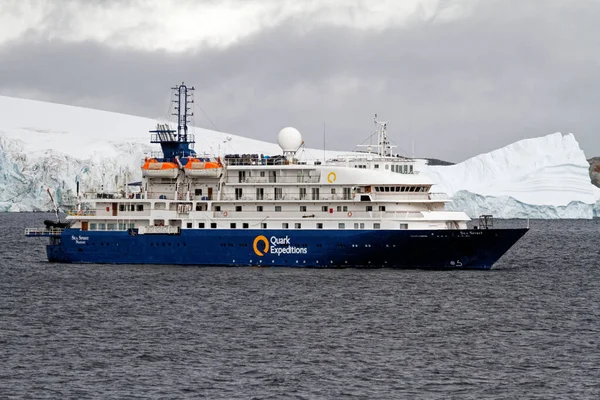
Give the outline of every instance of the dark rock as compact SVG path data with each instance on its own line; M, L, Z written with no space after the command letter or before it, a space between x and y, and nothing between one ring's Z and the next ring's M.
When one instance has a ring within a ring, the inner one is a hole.
M598 187L600 187L600 157L594 157L588 160L588 161L590 165L589 171L592 184L593 184Z

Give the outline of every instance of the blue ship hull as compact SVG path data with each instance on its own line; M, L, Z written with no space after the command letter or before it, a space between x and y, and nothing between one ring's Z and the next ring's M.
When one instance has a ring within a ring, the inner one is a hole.
M60 236L50 238L51 243L46 247L49 262L76 263L150 264L163 264L205 266L260 266L328 268L358 267L379 268L488 269L528 230L518 229L420 230L338 230L334 231L318 230L183 230L178 234L138 234L137 230L123 231L82 231L78 229L65 229Z

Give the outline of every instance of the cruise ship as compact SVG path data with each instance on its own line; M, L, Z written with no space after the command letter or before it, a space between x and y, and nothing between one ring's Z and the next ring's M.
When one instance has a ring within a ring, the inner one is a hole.
M338 268L350 267L381 268L488 269L527 232L527 228L495 229L490 216L484 216L469 228L470 219L465 213L445 210L445 204L451 199L445 194L431 192L434 181L417 171L415 160L395 155L387 136L387 123L375 120L377 144L352 155L312 161L297 157L303 142L299 131L288 126L279 132L277 140L282 152L274 155L246 154L206 155L194 151L195 136L188 132L193 88L182 84L173 88L178 129L173 129L167 124L159 124L151 132L151 142L160 145L162 151L149 155L141 164L142 181L115 193L86 189L84 194L77 192L77 208L68 214L66 221L45 221L45 228L27 228L24 234L29 237L48 237L46 251L49 262L70 263L160 264L203 266L248 266Z

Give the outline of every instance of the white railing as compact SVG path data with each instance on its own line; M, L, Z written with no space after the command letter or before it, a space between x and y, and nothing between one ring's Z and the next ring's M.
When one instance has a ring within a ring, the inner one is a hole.
M64 230L65 229L59 228L53 228L49 229L41 228L26 228L25 231L25 236L60 236Z
M140 226L138 229L138 233L141 234L177 234L181 231L179 227L171 226Z
M419 211L334 211L333 213L318 211L296 212L288 211L276 212L272 211L266 212L255 212L249 211L245 212L225 211L214 211L211 218L230 219L262 219L266 218L275 219L306 219L329 220L358 219L371 219L375 220L390 219L420 219L424 218L423 214Z

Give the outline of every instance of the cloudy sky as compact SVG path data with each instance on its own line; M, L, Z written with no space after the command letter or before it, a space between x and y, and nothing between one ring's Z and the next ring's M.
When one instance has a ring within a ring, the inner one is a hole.
M182 81L196 87L196 125L273 142L283 126L297 126L309 147L322 147L325 123L327 149L350 150L373 133L373 113L390 122L389 135L405 154L439 158L456 162L519 140L557 132L573 132L588 157L600 154L600 0L327 0L63 0L0 0L0 94L89 107L161 119L168 113L170 87Z

